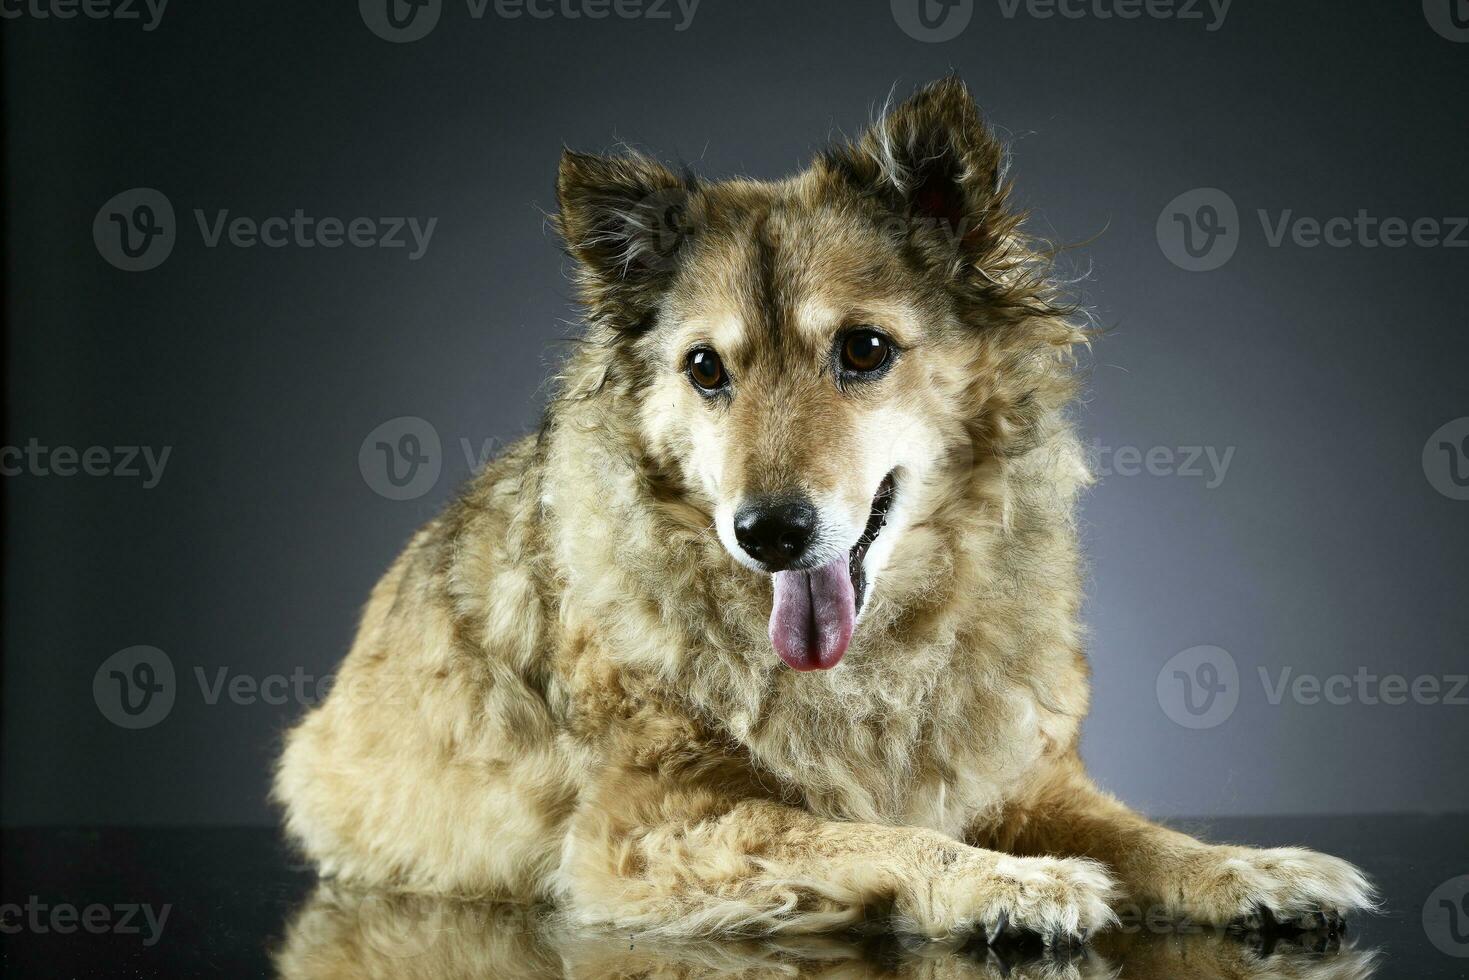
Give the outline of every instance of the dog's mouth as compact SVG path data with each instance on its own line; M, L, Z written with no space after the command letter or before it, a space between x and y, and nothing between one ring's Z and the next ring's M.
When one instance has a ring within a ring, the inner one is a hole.
M889 473L881 483L874 497L867 524L862 535L849 553L849 572L853 587L855 612L860 613L866 598L867 586L864 560L871 547L885 526L896 495L896 481L894 473Z
M774 598L768 633L776 652L787 665L799 671L824 670L837 666L850 644L857 616L868 593L864 559L885 526L896 496L896 477L891 472L881 483L873 499L867 525L848 555L815 569L782 571L774 574Z

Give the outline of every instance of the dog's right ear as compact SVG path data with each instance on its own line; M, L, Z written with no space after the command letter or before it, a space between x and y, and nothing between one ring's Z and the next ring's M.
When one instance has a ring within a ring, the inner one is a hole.
M566 151L562 155L557 182L558 214L555 223L570 253L579 262L581 298L591 311L618 330L634 330L647 318L677 263L678 254L691 233L687 204L697 185L691 176L681 177L655 161L640 156L604 157Z
M973 278L976 270L997 274L1009 253L1013 235L1022 217L1009 212L1004 147L985 123L972 96L960 78L951 76L925 86L907 101L888 110L859 141L829 150L820 161L826 173L905 219L915 219L907 228L920 231L916 238L939 242L942 248L927 250L955 276ZM941 232L937 238L921 233L925 227Z

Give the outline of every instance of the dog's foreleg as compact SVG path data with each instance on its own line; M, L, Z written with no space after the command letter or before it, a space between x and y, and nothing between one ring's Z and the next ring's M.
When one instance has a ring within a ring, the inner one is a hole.
M569 917L579 925L636 929L664 937L822 932L868 921L937 940L982 930L991 937L1012 929L1036 933L1048 941L1072 941L1111 921L1112 882L1101 866L1086 860L1014 857L976 849L931 830L827 821L792 806L710 790L674 789L653 778L624 779L584 803L571 822L558 884Z
M1150 915L1161 914L1203 923L1255 925L1268 919L1305 928L1337 925L1344 914L1374 907L1373 888L1361 870L1339 859L1296 847L1264 849L1208 844L1145 819L1094 786L1076 758L1059 763L1025 800L1012 806L1001 820L976 827L969 840L1018 854L1086 856L1110 867L1126 894L1126 911Z

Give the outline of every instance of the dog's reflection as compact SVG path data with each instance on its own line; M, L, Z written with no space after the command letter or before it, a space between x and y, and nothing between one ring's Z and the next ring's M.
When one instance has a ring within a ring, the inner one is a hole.
M1089 951L1061 954L1021 945L998 950L974 944L961 948L854 937L816 937L776 941L655 942L629 935L569 936L557 930L552 918L532 907L362 893L324 883L294 918L274 959L280 976L289 980L343 978L549 980L716 978L747 980L783 978L946 980L1001 978L1016 980L1105 980L1116 977L1155 980L1366 980L1374 974L1376 954L1360 952L1335 939L1308 935L1289 938L1237 937L1212 930L1142 929L1100 935Z

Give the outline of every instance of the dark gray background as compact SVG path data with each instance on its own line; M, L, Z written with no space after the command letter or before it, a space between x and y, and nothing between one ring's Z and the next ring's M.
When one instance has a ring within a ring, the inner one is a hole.
M998 0L979 0L967 31L943 44L917 41L900 30L887 1L704 0L687 31L663 20L474 19L454 0L425 40L393 45L371 34L351 2L175 3L151 33L132 21L5 20L6 445L173 447L162 482L27 474L4 478L3 820L7 824L266 823L268 765L300 705L206 703L193 673L328 674L347 649L360 603L411 531L441 506L469 472L459 441L508 440L531 429L574 319L562 255L544 225L561 145L597 150L627 139L714 175L779 176L803 164L832 134L856 132L887 93L957 70L1014 143L1015 175L1040 231L1087 244L1072 261L1094 273L1081 292L1109 333L1095 346L1082 426L1100 446L1235 448L1222 485L1180 475L1109 476L1085 501L1095 698L1083 749L1101 783L1155 814L1310 813L1468 809L1469 706L1269 703L1256 672L1440 675L1469 672L1469 505L1436 492L1419 461L1431 432L1469 413L1464 295L1469 249L1267 247L1254 211L1415 218L1466 215L1468 45L1435 34L1418 3L1235 2L1219 31L1195 20L1003 17ZM411 263L403 250L204 247L193 209L251 215L438 217L428 254ZM1154 225L1171 199L1198 186L1224 188L1244 216L1237 255L1217 272L1186 273L1160 251ZM444 441L444 473L430 493L403 503L376 495L358 469L358 448L374 426L405 414L430 420ZM128 274L102 261L90 229L103 202L131 187L159 188L178 211L178 245L158 269ZM162 723L134 732L111 725L92 698L93 673L114 652L140 643L166 650L178 674L177 703ZM1172 722L1154 685L1171 656L1201 644L1229 650L1241 674L1238 709L1217 727L1191 731Z

